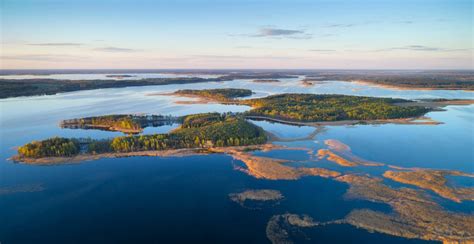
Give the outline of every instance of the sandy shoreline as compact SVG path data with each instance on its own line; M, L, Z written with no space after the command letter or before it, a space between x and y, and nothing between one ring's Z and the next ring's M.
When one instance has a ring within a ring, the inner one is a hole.
M438 122L424 116L413 118L394 119L378 120L362 121L364 120L348 120L334 121L312 122L306 122L288 121L269 117L261 116L244 116L248 119L263 120L281 123L285 124L303 126L311 126L315 127L320 126L335 126L354 125L363 124L367 125L386 124L397 124L420 125L435 125L442 124L442 122Z
M206 155L212 153L220 153L229 154L229 152L253 150L268 151L278 149L292 149L287 147L266 143L268 144L246 146L206 148L193 148L175 149L155 151L122 152L117 152L94 154L81 154L71 157L55 157L33 158L26 158L15 155L8 159L8 160L20 163L39 165L51 165L73 163L80 163L78 162L97 160L103 158L116 158L140 156L161 157L181 157L197 155Z

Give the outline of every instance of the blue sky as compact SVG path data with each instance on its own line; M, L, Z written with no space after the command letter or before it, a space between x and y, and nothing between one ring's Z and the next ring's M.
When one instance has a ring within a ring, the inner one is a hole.
M369 69L473 69L473 3L469 0L414 0L342 1L338 0L286 1L215 1L185 0L169 1L69 0L1 0L1 68L237 68L316 68Z

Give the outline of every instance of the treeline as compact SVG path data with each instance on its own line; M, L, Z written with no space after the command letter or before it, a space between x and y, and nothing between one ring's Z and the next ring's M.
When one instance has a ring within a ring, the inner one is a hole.
M224 89L214 89L192 90L188 89L175 91L174 94L181 95L189 95L198 96L215 100L222 101L227 101L232 100L236 98L249 96L252 95L252 91L248 89L226 88L222 88Z
M346 81L361 80L376 84L408 88L428 88L435 89L458 90L474 90L474 72L470 71L390 71L321 71L321 72L307 73L311 79L324 81L325 80L335 80Z
M180 119L172 116L152 115L126 115L108 115L66 120L61 121L60 126L64 128L95 128L109 130L131 130L140 131L144 128L151 126L159 126L176 122Z
M18 152L20 156L27 157L35 158L48 157L71 156L77 155L80 151L80 145L78 140L74 139L71 139L55 137L41 141L34 141L18 148Z
M265 143L267 138L263 129L247 121L242 117L230 114L207 113L209 114L201 114L185 116L181 127L167 134L161 134L117 137L110 140L87 140L86 153L92 153L119 152L127 152L189 148L198 148L253 145ZM80 152L80 145L77 139L53 138L38 142L29 143L19 148L18 152L20 156L37 158L55 156L73 156Z
M188 77L179 77L177 78L149 78L137 80L126 79L116 80L107 79L105 80L69 80L47 79L0 79L0 98L16 97L21 96L46 95L51 95L62 92L67 92L83 90L87 90L107 88L115 88L139 86L164 85L173 84L183 84L229 80L226 78L210 78Z
M302 121L306 122L327 121L352 120L366 120L386 119L407 118L420 116L431 110L426 108L417 106L399 106L394 103L410 102L409 100L388 98L382 98L340 95L325 95L303 94L280 94L257 99L243 100L240 103L250 105L255 108L245 113L245 115L270 117L275 118L292 121Z

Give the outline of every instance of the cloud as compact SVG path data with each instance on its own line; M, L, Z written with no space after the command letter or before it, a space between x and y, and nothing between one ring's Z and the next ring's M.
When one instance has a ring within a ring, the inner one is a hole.
M32 43L27 45L34 46L81 46L85 44L82 43Z
M0 56L0 59L5 60L14 60L33 61L71 61L84 59L85 57L81 56L65 55L60 55L40 54L34 54L30 55L12 55Z
M336 50L332 49L311 49L308 51L315 52L336 52Z
M374 50L377 52L390 51L399 50L418 51L436 52L440 51L443 52L447 52L464 51L473 50L469 48L452 49L446 48L433 47L421 45L406 45L408 46L396 47L389 48Z
M268 28L263 28L261 29L260 29L258 34L255 34L255 36L265 37L268 36L283 36L299 34L303 34L305 32L301 30L282 29Z
M281 38L302 39L308 39L312 38L312 35L307 33L304 30L292 29L269 28L260 28L257 33L248 35L245 36L256 37L262 37Z
M279 60L283 60L298 59L301 57L283 56L275 56L269 55L255 56L251 56L231 55L193 55L192 58L201 59L210 59L231 60L250 60L248 59L255 60L266 59Z
M328 24L330 25L326 25L323 27L332 28L347 28L356 26L356 24Z
M123 52L136 52L141 50L135 49L126 48L114 47L104 47L102 48L98 48L94 49L95 51L110 52L118 53Z

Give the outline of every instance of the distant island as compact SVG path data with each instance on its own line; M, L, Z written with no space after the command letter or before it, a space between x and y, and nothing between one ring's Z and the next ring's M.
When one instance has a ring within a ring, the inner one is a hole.
M164 125L168 125L177 122L179 122L181 118L169 116L155 115L107 115L103 116L89 117L77 119L64 120L59 123L62 128L77 129L97 129L109 131L120 131L129 134L136 134L142 132L144 128L149 127L156 127Z
M307 72L306 74L307 78L313 81L326 81L330 80L366 83L394 89L425 89L432 90L436 89L449 90L467 90L474 91L474 72L470 71L443 70L423 71L407 71L403 70L397 71L386 71L382 70L378 71L372 70L363 70L359 71L351 70L336 70L332 71L321 71Z
M229 81L239 79L247 79L256 82L278 82L278 79L295 78L302 76L307 77L300 83L304 86L310 86L316 83L331 80L366 83L396 89L433 89L456 90L467 90L474 91L474 72L470 71L377 71L331 70L333 71L289 70L258 71L252 70L242 70L238 71L219 71L220 76L216 78L182 77L168 78L147 78L134 80L130 79L131 75L108 75L108 77L121 78L117 80L109 79L83 80L66 80L39 78L35 79L12 79L4 78L0 79L0 98L42 95L51 95L63 92L109 88L115 88L139 86L165 85L172 84L186 84L202 82L214 82ZM217 71L202 71L201 74L216 74Z
M184 116L182 120L182 125L169 133L161 134L117 137L112 139L102 140L67 138L56 137L40 141L34 141L18 148L18 155L13 159L19 161L26 161L40 158L57 157L72 157L81 153L93 155L104 153L124 153L148 151L157 151L174 149L193 148L204 148L238 146L255 145L266 143L267 138L263 129L251 123L246 121L243 117L230 114L209 113Z
M53 95L58 93L65 92L110 88L117 88L141 86L166 85L173 84L188 84L206 82L216 82L229 81L237 79L267 79L294 78L294 75L283 74L279 72L245 72L235 73L231 72L216 78L183 77L163 78L146 78L134 80L133 79L122 79L118 80L108 79L84 80L66 80L39 78L37 79L14 79L0 78L0 99L4 98L24 96L49 95ZM125 78L127 78L126 75L112 75L115 77L119 76Z
M106 77L111 78L117 78L121 79L124 78L137 77L134 75L106 75Z
M280 80L272 79L256 79L252 81L255 83L276 83L281 82Z
M215 89L193 90L188 89L184 90L179 90L171 94L182 96L186 96L203 98L223 102L234 101L235 98L238 98L250 96L254 93L248 89L226 88L221 89Z

